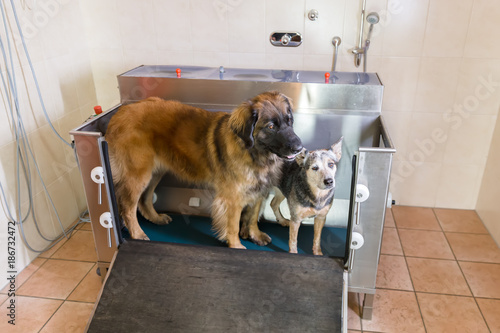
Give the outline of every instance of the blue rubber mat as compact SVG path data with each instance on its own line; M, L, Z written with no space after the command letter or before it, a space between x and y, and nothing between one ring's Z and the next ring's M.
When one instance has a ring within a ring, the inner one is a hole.
M167 225L157 225L148 221L142 216L138 215L139 223L144 231L152 241L169 242L187 244L215 246L228 246L217 239L211 227L210 218L196 216L173 214L169 214L174 220ZM260 229L272 238L272 242L266 246L260 246L248 240L242 240L242 244L248 249L281 252L288 252L288 228L274 223L262 222L258 224ZM324 227L322 233L321 247L324 255L334 257L343 257L345 250L346 229L342 228ZM312 247L314 231L312 225L302 225L299 230L298 243L298 252L304 254L312 254ZM125 228L122 233L124 238L130 238L128 233Z

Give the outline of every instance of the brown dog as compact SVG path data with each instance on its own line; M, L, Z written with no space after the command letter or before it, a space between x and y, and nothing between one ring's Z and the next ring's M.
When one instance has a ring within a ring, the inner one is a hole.
M120 213L133 239L149 239L138 224L136 216L137 207L145 218L156 224L166 224L172 220L168 215L156 213L152 204L153 191L166 171L170 171L183 180L199 184L209 185L214 191L215 197L212 207L212 223L219 239L227 242L230 248L244 248L239 237L248 238L260 245L267 245L272 239L259 230L257 224L262 200L280 177L283 160L292 159L302 150L301 141L293 130L293 117L291 103L285 95L277 92L265 92L238 106L232 113L220 112L211 112L174 101L167 101L154 97L130 105L122 106L112 118L107 129L106 138L108 143L111 166ZM240 217L242 224L240 232Z

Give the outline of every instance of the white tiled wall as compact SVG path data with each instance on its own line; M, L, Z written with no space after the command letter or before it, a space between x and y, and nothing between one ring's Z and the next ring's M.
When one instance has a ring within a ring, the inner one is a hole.
M359 22L360 1L352 0L106 0L42 0L27 3L32 8L17 6L47 109L55 128L68 140L68 131L86 119L97 101L106 108L119 103L116 75L141 64L162 64L318 70L331 70L333 49L331 40L335 35L342 38L338 71L356 71L349 49L356 45ZM367 0L367 12L377 11L382 19L374 28L367 70L379 73L385 86L383 113L398 151L394 161L391 191L399 204L474 209L478 200L478 209L484 218L500 215L490 203L498 160L491 153L499 139L491 143L500 103L500 45L494 35L500 28L500 2L484 0ZM86 206L79 173L70 150L52 134L42 113L27 61L17 43L16 71L22 115L44 180L65 226L69 225ZM0 180L7 189L7 202L13 208L17 194L15 188L15 146L11 119L7 112L5 95L2 89L0 133ZM35 205L41 229L50 237L59 233L59 226L40 181L32 168ZM277 30L300 31L305 40L299 48L275 48L268 41L270 33ZM47 243L38 237L32 220L25 223L27 238L38 248ZM36 254L21 248L20 267ZM319 21L309 21L306 16L310 8L319 10ZM27 208L27 195L24 190L20 195L23 208ZM6 255L4 250L0 255L0 265L5 266ZM0 230L1 240L6 236L6 228ZM7 10L10 22L14 22L11 11ZM8 220L0 209L0 219Z
M367 0L367 12L377 11L382 19L374 28L367 70L379 73L385 85L383 112L398 150L395 159L391 191L399 204L474 209L500 102L500 89L495 83L500 81L500 45L494 37L494 32L500 30L500 2L484 0ZM165 64L318 70L331 71L333 47L330 39L339 35L342 39L338 71L356 71L352 55L347 51L357 43L360 1L336 0L183 0L111 1L89 0L82 2L99 102L108 107L119 102L115 75L140 64ZM268 42L269 34L276 30L300 31L304 37L304 43L298 48L275 48ZM319 10L319 21L307 20L307 12L313 8ZM432 134L436 131L440 140L435 141Z
M67 140L71 140L68 131L82 123L93 111L93 106L97 103L94 82L81 9L78 1L57 0L44 0L33 2L24 2L30 6L25 8L16 0L17 10L48 113L55 129ZM16 78L20 99L20 110L32 149L43 180L60 217L62 225L66 228L74 222L86 207L80 176L72 150L55 136L43 114L27 59L18 38L13 54ZM16 146L13 133L13 121L10 115L4 89L1 85L0 118L0 179L6 191L6 199L13 214L17 200L16 177ZM60 234L61 230L54 211L32 161L30 161L35 214L41 232L48 238L54 238ZM0 270L3 275L7 268L7 215L3 204L4 209L0 209L0 241L5 247L0 253ZM28 243L36 249L43 249L49 243L39 236L31 216L24 222L23 227ZM25 248L21 235L16 234L17 249L16 264L19 271L38 254ZM22 210L25 215L29 207L26 185L21 177L21 197ZM9 1L4 1L11 27L17 32ZM2 23L0 35L5 45L6 37ZM5 64L2 57L2 72L5 76ZM7 281L2 277L0 285Z

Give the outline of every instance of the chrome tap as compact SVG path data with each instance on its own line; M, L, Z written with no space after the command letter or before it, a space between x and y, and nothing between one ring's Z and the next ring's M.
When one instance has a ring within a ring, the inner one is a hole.
M373 30L373 26L379 22L380 18L377 12L372 12L366 16L366 20L370 25L368 33L364 43L363 44L364 25L366 5L366 0L363 0L361 15L360 30L359 36L358 43L357 47L354 47L351 51L354 55L354 63L357 68L361 63L362 58L363 60L363 71L366 72L366 64L367 52L369 48L370 44L371 35Z
M336 70L337 61L338 55L338 50L341 43L341 38L337 36L336 36L332 38L332 43L334 47L334 54L332 70L334 73Z

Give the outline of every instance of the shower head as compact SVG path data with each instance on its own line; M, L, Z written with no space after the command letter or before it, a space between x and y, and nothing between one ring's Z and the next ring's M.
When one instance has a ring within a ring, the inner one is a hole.
M380 18L379 14L375 12L372 12L368 14L366 18L367 21L370 25L367 37L366 39L369 45L369 41L371 38L372 33L374 25L378 23L380 19Z
M372 12L368 14L366 18L367 22L373 25L378 23L380 19L379 14L375 12Z

